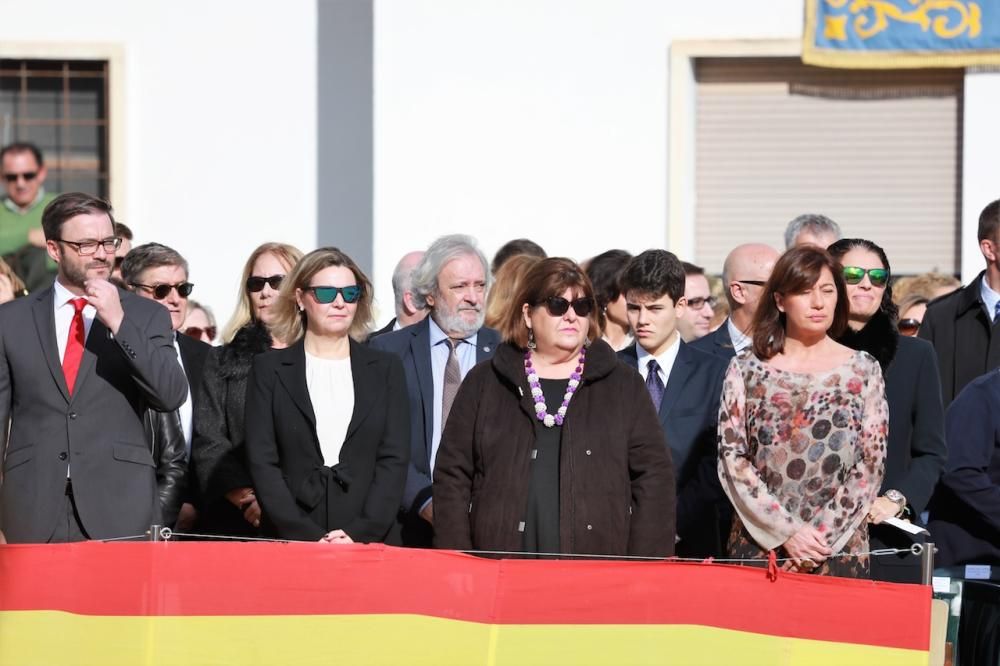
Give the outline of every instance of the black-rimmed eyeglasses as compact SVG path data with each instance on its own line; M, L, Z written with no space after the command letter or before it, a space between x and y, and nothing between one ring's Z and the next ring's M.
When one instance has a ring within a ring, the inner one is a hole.
M116 237L114 238L108 238L101 240L87 240L77 242L59 238L55 239L57 242L64 243L73 247L82 256L88 256L96 254L98 246L102 246L107 254L113 254L120 246L122 242L121 238Z

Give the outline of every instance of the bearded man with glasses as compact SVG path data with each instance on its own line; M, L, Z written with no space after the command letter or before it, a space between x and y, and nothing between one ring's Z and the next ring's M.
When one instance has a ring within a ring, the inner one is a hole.
M158 466L158 483L165 524L181 531L190 531L197 516L197 481L190 467L193 415L199 401L202 375L211 346L179 332L188 313L188 298L195 286L188 281L188 263L176 250L158 243L149 243L132 248L121 263L122 279L136 294L159 303L166 308L170 316L174 345L187 379L188 393L184 404L174 412L148 412L146 416L147 435ZM178 449L182 452L179 471L176 453Z
M47 193L44 188L47 172L40 149L32 143L11 143L0 151L0 170L5 190L0 209L0 254L24 282L31 292L51 284L55 274L55 263L48 258L45 251L45 240L41 223L43 209L56 197L55 193Z
M188 388L174 348L168 313L162 307L117 288L108 280L118 239L114 235L112 211L109 203L79 192L57 196L45 209L42 220L48 254L59 266L54 286L0 307L0 459L5 460L0 485L0 530L11 543L61 542L140 536L161 521L154 464L143 427L144 410L172 411L182 406Z

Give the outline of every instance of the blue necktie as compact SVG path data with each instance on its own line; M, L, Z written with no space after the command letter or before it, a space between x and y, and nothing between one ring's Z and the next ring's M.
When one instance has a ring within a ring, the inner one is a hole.
M664 384L660 377L658 364L655 359L651 359L647 365L647 371L646 386L649 392L655 409L659 412L663 397L664 391Z
M1000 318L1000 301L998 301L995 306L994 313L994 317L993 322L996 323L997 319Z

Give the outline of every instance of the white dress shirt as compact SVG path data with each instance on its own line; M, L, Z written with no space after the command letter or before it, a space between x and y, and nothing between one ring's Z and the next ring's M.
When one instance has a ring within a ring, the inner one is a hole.
M306 373L307 385L316 420L317 434L325 465L331 467L339 463L339 456L354 410L355 397L350 357L342 359L325 359L306 352Z
M55 331L59 354L60 363L62 363L67 346L70 328L75 314L75 308L69 301L79 297L72 293L56 279L54 283L54 301ZM96 310L93 306L88 304L82 311L85 331L85 341L90 332L94 320L96 316Z
M654 356L637 344L636 347L639 373L645 381L648 377L648 363L655 358L658 365L658 372L663 382L664 387L666 387L673 366L676 360L679 350L681 342L681 336L675 333L675 340L670 346L659 355Z
M190 461L192 434L193 404L190 387L188 385L187 396L185 401L178 411L181 420L182 428L185 439L186 460ZM177 359L183 370L184 368L183 359L178 341L179 332L174 332L174 344L177 355Z
M1000 295L989 286L985 274L981 282L981 287L980 294L986 310L987 314L992 322L995 322L996 316L996 307L998 302L1000 302Z
M741 353L743 350L751 346L753 342L752 337L746 335L735 326L730 318L727 318L726 323L727 327L734 349L737 354Z

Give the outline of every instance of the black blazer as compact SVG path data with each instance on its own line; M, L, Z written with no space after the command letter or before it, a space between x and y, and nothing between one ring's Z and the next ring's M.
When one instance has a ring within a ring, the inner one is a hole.
M371 348L393 353L401 359L405 373L410 409L410 463L401 507L404 512L413 514L431 497L432 487L430 462L434 420L434 389L430 345L430 316L420 322L397 331L380 336L371 342ZM478 330L476 359L477 363L492 357L500 341L499 332L484 326Z
M354 409L337 465L325 467L316 430L315 409L336 409L335 405L313 405L307 388L304 344L302 340L288 348L257 356L249 378L246 405L246 446L250 471L265 520L263 528L281 538L316 541L333 529L343 529L355 542L376 542L384 540L395 518L403 490L409 458L409 414L403 370L398 358L350 340L350 355L354 389Z
M383 327L369 334L366 342L370 342L375 338L385 334L393 332L397 319L394 317Z
M1000 318L995 325L988 317L980 294L984 273L981 274L966 287L936 299L930 304L920 326L919 337L931 341L937 354L944 404L948 405L969 382L1000 365Z
M939 549L937 565L942 567L966 564L1000 564L1000 371L995 370L969 383L949 407L946 416L946 434L949 445L947 466L931 503L929 528Z
M728 329L729 318L727 318L718 329L699 339L692 341L690 344L695 350L717 356L723 359L728 363L736 354Z
M722 545L717 528L721 512L728 516L728 500L722 490L716 470L717 452L717 425L722 386L728 363L720 357L700 352L682 341L667 383L659 412L659 419L669 446L675 472L677 499L677 534L681 539L677 546L679 555L694 557L718 556L722 554ZM637 350L634 343L618 353L618 358L633 368L638 368Z

